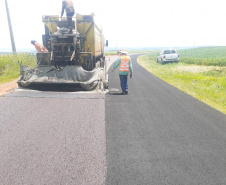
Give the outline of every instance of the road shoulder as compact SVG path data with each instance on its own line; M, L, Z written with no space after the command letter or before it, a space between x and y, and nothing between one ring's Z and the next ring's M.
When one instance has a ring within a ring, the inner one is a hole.
M15 80L13 80L13 81L1 84L0 85L0 96L4 95L5 94L11 93L12 92L18 87L17 83L17 79Z

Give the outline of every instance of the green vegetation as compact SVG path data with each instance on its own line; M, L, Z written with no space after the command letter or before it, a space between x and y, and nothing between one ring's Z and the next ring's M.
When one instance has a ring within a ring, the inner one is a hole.
M111 51L113 50L109 51L105 51L105 55L107 56L112 55L117 55L117 51Z
M209 48L197 48L188 50L177 50L180 55L180 60L179 64L174 63L170 63L163 65L156 62L157 52L151 54L140 56L138 59L138 63L155 75L162 79L168 83L187 93L211 106L220 111L226 114L226 55L226 47L213 47Z
M178 52L180 55L180 61L189 64L193 64L211 66L226 66L226 47L206 47L202 48L196 48L190 49L178 50Z
M34 67L36 64L36 58L35 54L23 53L19 54L15 54L15 55L8 54L4 55L0 55L0 83L8 82L14 79L19 78L20 72L20 67L18 63L18 61L22 61L23 65L27 65L31 67Z

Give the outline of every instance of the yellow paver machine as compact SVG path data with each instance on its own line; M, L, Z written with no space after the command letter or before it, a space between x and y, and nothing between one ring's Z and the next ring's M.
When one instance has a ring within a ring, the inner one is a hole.
M42 20L45 25L45 34L42 36L43 40L43 44L48 50L48 52L37 52L37 65L34 69L21 65L21 74L18 83L19 86L28 88L33 85L50 85L54 84L63 85L75 85L80 84L83 89L90 90L94 90L98 89L105 90L108 86L108 82L105 70L105 57L104 46L108 46L108 41L105 41L102 31L94 22L94 14L88 15L84 15L76 14L76 20L73 20L73 31L71 34L67 19L59 20L59 16L43 16Z

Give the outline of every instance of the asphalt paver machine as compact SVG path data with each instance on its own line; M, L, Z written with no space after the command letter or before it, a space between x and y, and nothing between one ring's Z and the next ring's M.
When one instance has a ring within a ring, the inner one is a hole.
M59 20L59 16L43 16L42 20L45 26L45 34L42 36L43 40L43 44L48 50L48 52L37 52L37 65L33 70L27 66L21 65L21 74L18 83L19 87L28 87L32 85L50 85L54 84L65 85L72 85L79 84L83 88L87 90L94 90L98 89L103 90L108 88L108 81L105 68L105 57L104 46L108 45L107 41L105 42L102 30L94 23L94 14L88 15L83 15L77 14L75 20L73 20L73 31L71 34L67 19Z

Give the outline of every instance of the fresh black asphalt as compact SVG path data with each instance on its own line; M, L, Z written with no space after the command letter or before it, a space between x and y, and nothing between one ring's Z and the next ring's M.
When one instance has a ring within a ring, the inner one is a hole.
M216 110L194 98L184 93L153 75L139 65L136 61L138 55L131 56L134 71L133 76L129 81L129 95L120 95L116 92L107 95L105 103L106 118L107 170L107 177L106 184L111 185L141 185L150 184L157 185L161 184L174 185L194 185L198 184L209 185L217 184L221 185L226 184L226 115ZM118 73L109 71L110 88L116 88L120 89Z
M93 93L53 92L47 92L28 90L18 90L0 98L0 185L84 185L100 185L105 184L106 174L106 154L105 115L105 95Z
M136 59L138 55L131 56L134 69L134 75L129 81L129 95L120 95L116 91L106 95L93 92L55 92L18 89L12 93L0 97L0 184L9 185L25 184L82 185L100 185L104 184L111 185L150 185L169 184L178 185L184 184L194 185L198 184L209 185L226 185L226 116L212 108L171 86L150 73L137 64ZM120 89L118 72L109 71L110 89Z

